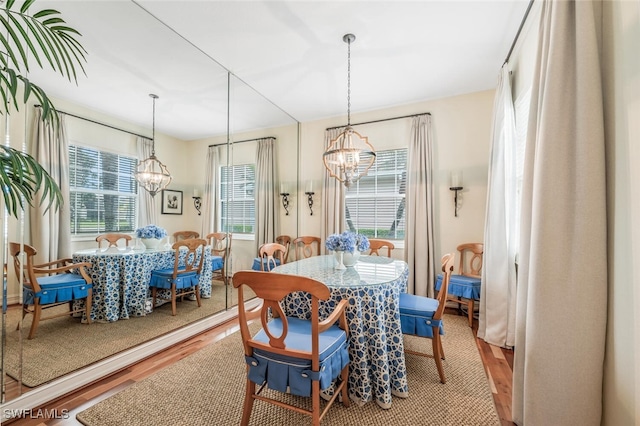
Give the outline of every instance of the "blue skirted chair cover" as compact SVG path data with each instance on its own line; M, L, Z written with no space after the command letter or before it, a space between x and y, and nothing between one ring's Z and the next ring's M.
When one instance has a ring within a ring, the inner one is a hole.
M24 276L23 291L23 317L28 314L33 314L33 319L28 336L28 340L34 337L40 321L67 315L73 315L85 312L88 324L92 321L90 317L92 300L92 280L84 268L91 268L90 263L73 263L71 259L62 259L38 265L33 264L34 257L37 253L36 249L31 246L13 242L9 244L10 253L13 257L16 276ZM43 317L42 314L44 310L58 306L67 302L70 308L68 312L58 313L54 315ZM84 304L79 304L75 309L73 301L84 300ZM22 251L26 256L26 265L21 263Z
M160 269L152 271L149 286L152 292L153 306L156 306L156 301L158 297L157 289L169 289L172 306L172 315L176 315L177 311L177 297L191 294L195 295L198 307L202 306L201 305L199 282L204 262L204 246L208 243L203 239L198 238L181 240L174 243L172 247L175 251L174 267L170 268ZM184 258L184 265L180 265L180 250L186 251Z
M320 390L326 390L349 362L348 345L346 333L337 326L333 326L319 335L319 357L320 367L319 371L313 372L311 360L276 354L263 350L255 349L252 357L246 357L246 361L249 366L248 378L259 385L267 381L269 388L285 393L288 388L291 394L307 397L311 396L312 380L320 380ZM285 346L292 350L308 351L310 347L311 323L294 317L287 317L289 329L285 341ZM280 335L282 331L282 322L279 317L270 321L269 328L274 335ZM253 340L268 344L269 338L263 329L254 336Z
M401 293L399 302L401 326L402 332L406 334L416 335L422 337L432 338L436 326L439 330L439 334L444 335L443 319L433 319L439 305L438 300L434 299L405 293Z
M422 356L433 357L435 360L441 383L446 382L442 361L444 354L441 337L444 333L443 315L447 296L447 290L453 268L455 253L451 253L443 256L441 260L444 277L437 299L404 293L400 293L399 304L401 327L403 334L412 335L432 339L433 355L407 349L405 344L405 352Z
M448 294L451 296L459 297L467 299L478 300L480 299L481 283L481 278L461 275L452 275L449 283ZM441 287L443 277L440 273L437 277L434 290L439 291Z
M473 323L474 309L475 300L480 300L481 286L481 273L483 261L483 243L465 243L457 246L460 259L457 274L452 274L450 280L447 295L448 301L456 303L460 311L463 312L462 305L466 305L469 326L472 327ZM434 288L439 291L441 287L442 279L442 275L439 275Z
M345 407L349 405L347 386L349 360L348 341L348 330L345 310L348 300L341 300L321 323L319 316L319 300L329 300L330 292L326 285L310 278L287 274L242 271L233 275L233 286L238 289L238 299L243 301L243 286L247 286L264 302L252 311L247 311L244 304L239 304L239 321L247 366L247 385L241 425L248 425L254 400L258 399L312 416L313 424L318 424L339 394ZM311 295L311 319L303 319L285 316L281 303L290 293L304 291ZM267 397L260 393L265 386L273 390L313 399L311 410ZM320 409L320 392L333 386L333 393L322 413ZM262 328L252 336L250 332L248 322L260 317Z

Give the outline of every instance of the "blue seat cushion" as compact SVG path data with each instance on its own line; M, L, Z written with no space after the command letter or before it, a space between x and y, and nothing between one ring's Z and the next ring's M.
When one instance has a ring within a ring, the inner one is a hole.
M173 274L174 268L166 268L152 271L149 287L153 287L165 289L170 289L173 281ZM188 272L179 274L176 279L176 289L181 289L193 287L199 284L200 275L195 271L190 271Z
M261 267L261 263L262 258L258 257L253 259L255 260L254 261L252 266L252 270L258 271L262 271ZM266 267L267 259L264 259L262 262L265 266L264 271L269 271L270 269ZM280 260L276 258L274 258L276 266L280 266Z
M434 320L433 317L437 309L439 304L438 300L431 298L404 293L400 294L399 304L401 327L403 334L409 334L431 338L433 337L433 327L439 327L439 334L444 334L443 324L442 320Z
M480 278L471 277L460 275L452 275L450 279L448 290L448 294L451 295L468 299L480 300L481 282ZM442 275L440 274L437 278L435 286L435 289L439 291L442 284Z
M211 256L212 270L213 271L217 271L222 269L224 265L224 261L221 256Z
M312 372L310 360L273 353L255 348L252 357L246 357L246 361L249 367L248 378L256 384L261 385L266 381L269 388L282 392L288 391L293 394L300 396L311 396L312 380L319 380L321 390L327 389L340 374L343 368L349 363L348 342L345 331L334 325L319 335L319 351L320 371ZM287 317L288 325L288 332L284 342L287 349L311 352L311 321L291 317ZM269 322L269 331L276 336L281 335L282 321L279 317ZM268 337L264 330L260 330L252 339L268 344Z
M92 284L88 284L81 275L72 273L64 273L55 275L39 277L37 280L41 288L41 292L34 292L32 288L25 286L23 290L23 304L33 304L36 297L40 297L40 304L47 304L70 301L76 299L81 299L87 297L88 290L92 288Z

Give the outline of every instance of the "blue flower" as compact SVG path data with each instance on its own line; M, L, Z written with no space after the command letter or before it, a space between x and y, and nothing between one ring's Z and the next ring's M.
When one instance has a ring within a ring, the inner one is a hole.
M370 245L368 238L362 234L357 234L350 231L346 231L340 234L332 234L325 240L325 246L328 250L337 251L345 251L353 253L356 249L361 252L369 249Z
M167 236L167 231L163 228L161 228L155 225L148 225L141 228L136 229L136 236L139 238L155 238L159 239Z

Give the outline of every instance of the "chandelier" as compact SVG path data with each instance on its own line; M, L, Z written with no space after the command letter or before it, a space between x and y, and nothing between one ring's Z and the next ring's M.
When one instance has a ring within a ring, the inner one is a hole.
M331 140L329 146L323 156L324 165L331 175L341 182L348 188L366 174L373 164L375 160L376 154L372 145L368 142L368 138L358 133L351 127L350 118L351 92L350 88L351 60L350 46L355 39L355 35L351 34L347 34L343 36L343 41L348 44L348 67L347 90L347 126L335 139Z
M160 191L166 188L171 181L172 178L166 166L157 159L155 155L155 102L158 96L154 94L149 95L153 100L153 111L152 115L153 119L152 126L152 149L150 157L138 163L135 178L142 187L153 197Z

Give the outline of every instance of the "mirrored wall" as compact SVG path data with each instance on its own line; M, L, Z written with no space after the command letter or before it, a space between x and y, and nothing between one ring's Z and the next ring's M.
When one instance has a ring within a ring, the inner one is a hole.
M151 136L151 121L148 126L128 122L126 110L134 106L123 103L121 115L112 115L95 106L96 92L107 98L103 86L131 85L127 90L137 92L141 101L134 108L147 108L151 120L151 106L148 93L160 95L156 107L156 154L168 167L174 179L168 188L183 194L182 215L165 215L161 213L160 200L156 200L160 226L171 232L187 229L221 231L221 214L215 214L207 224L206 217L195 209L192 197L205 191L208 152L212 147L217 150L221 168L255 164L259 139L271 137L275 139L277 176L294 194L298 193L298 123L207 55L133 2L48 2L47 6L60 10L69 24L80 29L86 39L88 54L87 77L80 78L77 86L71 88L68 81L60 78L59 85L43 85L60 110L67 113L66 122L70 144L87 145L110 152L134 156L136 135ZM69 377L87 371L97 379L106 360L121 357L133 348L144 347L147 354L154 350L153 341L175 334L175 330L186 330L182 340L206 326L193 327L205 322L208 328L238 303L235 290L221 281L212 281L212 297L204 300L201 308L180 306L174 319L153 312L146 316L82 325L78 319L64 317L42 322L35 337L27 340L28 326L16 329L21 320L20 289L10 260L3 298L2 393L4 405L46 387L48 395L55 394L57 385L69 391L72 381ZM240 229L233 233L230 258L230 273L251 267L257 251L257 243L250 229ZM27 145L33 118L33 105L12 116L6 129L12 146L19 149ZM278 196L276 206L280 232L295 237L299 231L295 199L287 215ZM29 218L19 222L11 218L5 220L4 247L8 241L30 241ZM196 137L177 137L172 129L163 130L162 119L172 114L184 117L184 130L199 130ZM170 86L159 84L154 77L170 71L162 65L168 61L179 62L179 73L169 76L173 82ZM72 245L73 252L97 247L93 237L73 238ZM227 192L226 198L213 197L210 208L217 209L236 200L233 192ZM109 81L92 78L92 71L102 67L113 67ZM78 91L87 104L70 102L64 93L69 90ZM234 223L234 209L228 210L226 219ZM128 75L127 83L118 81L119 75ZM128 55L131 46L136 46L138 54ZM38 82L38 72L33 72L32 80ZM245 195L252 196L248 187Z

